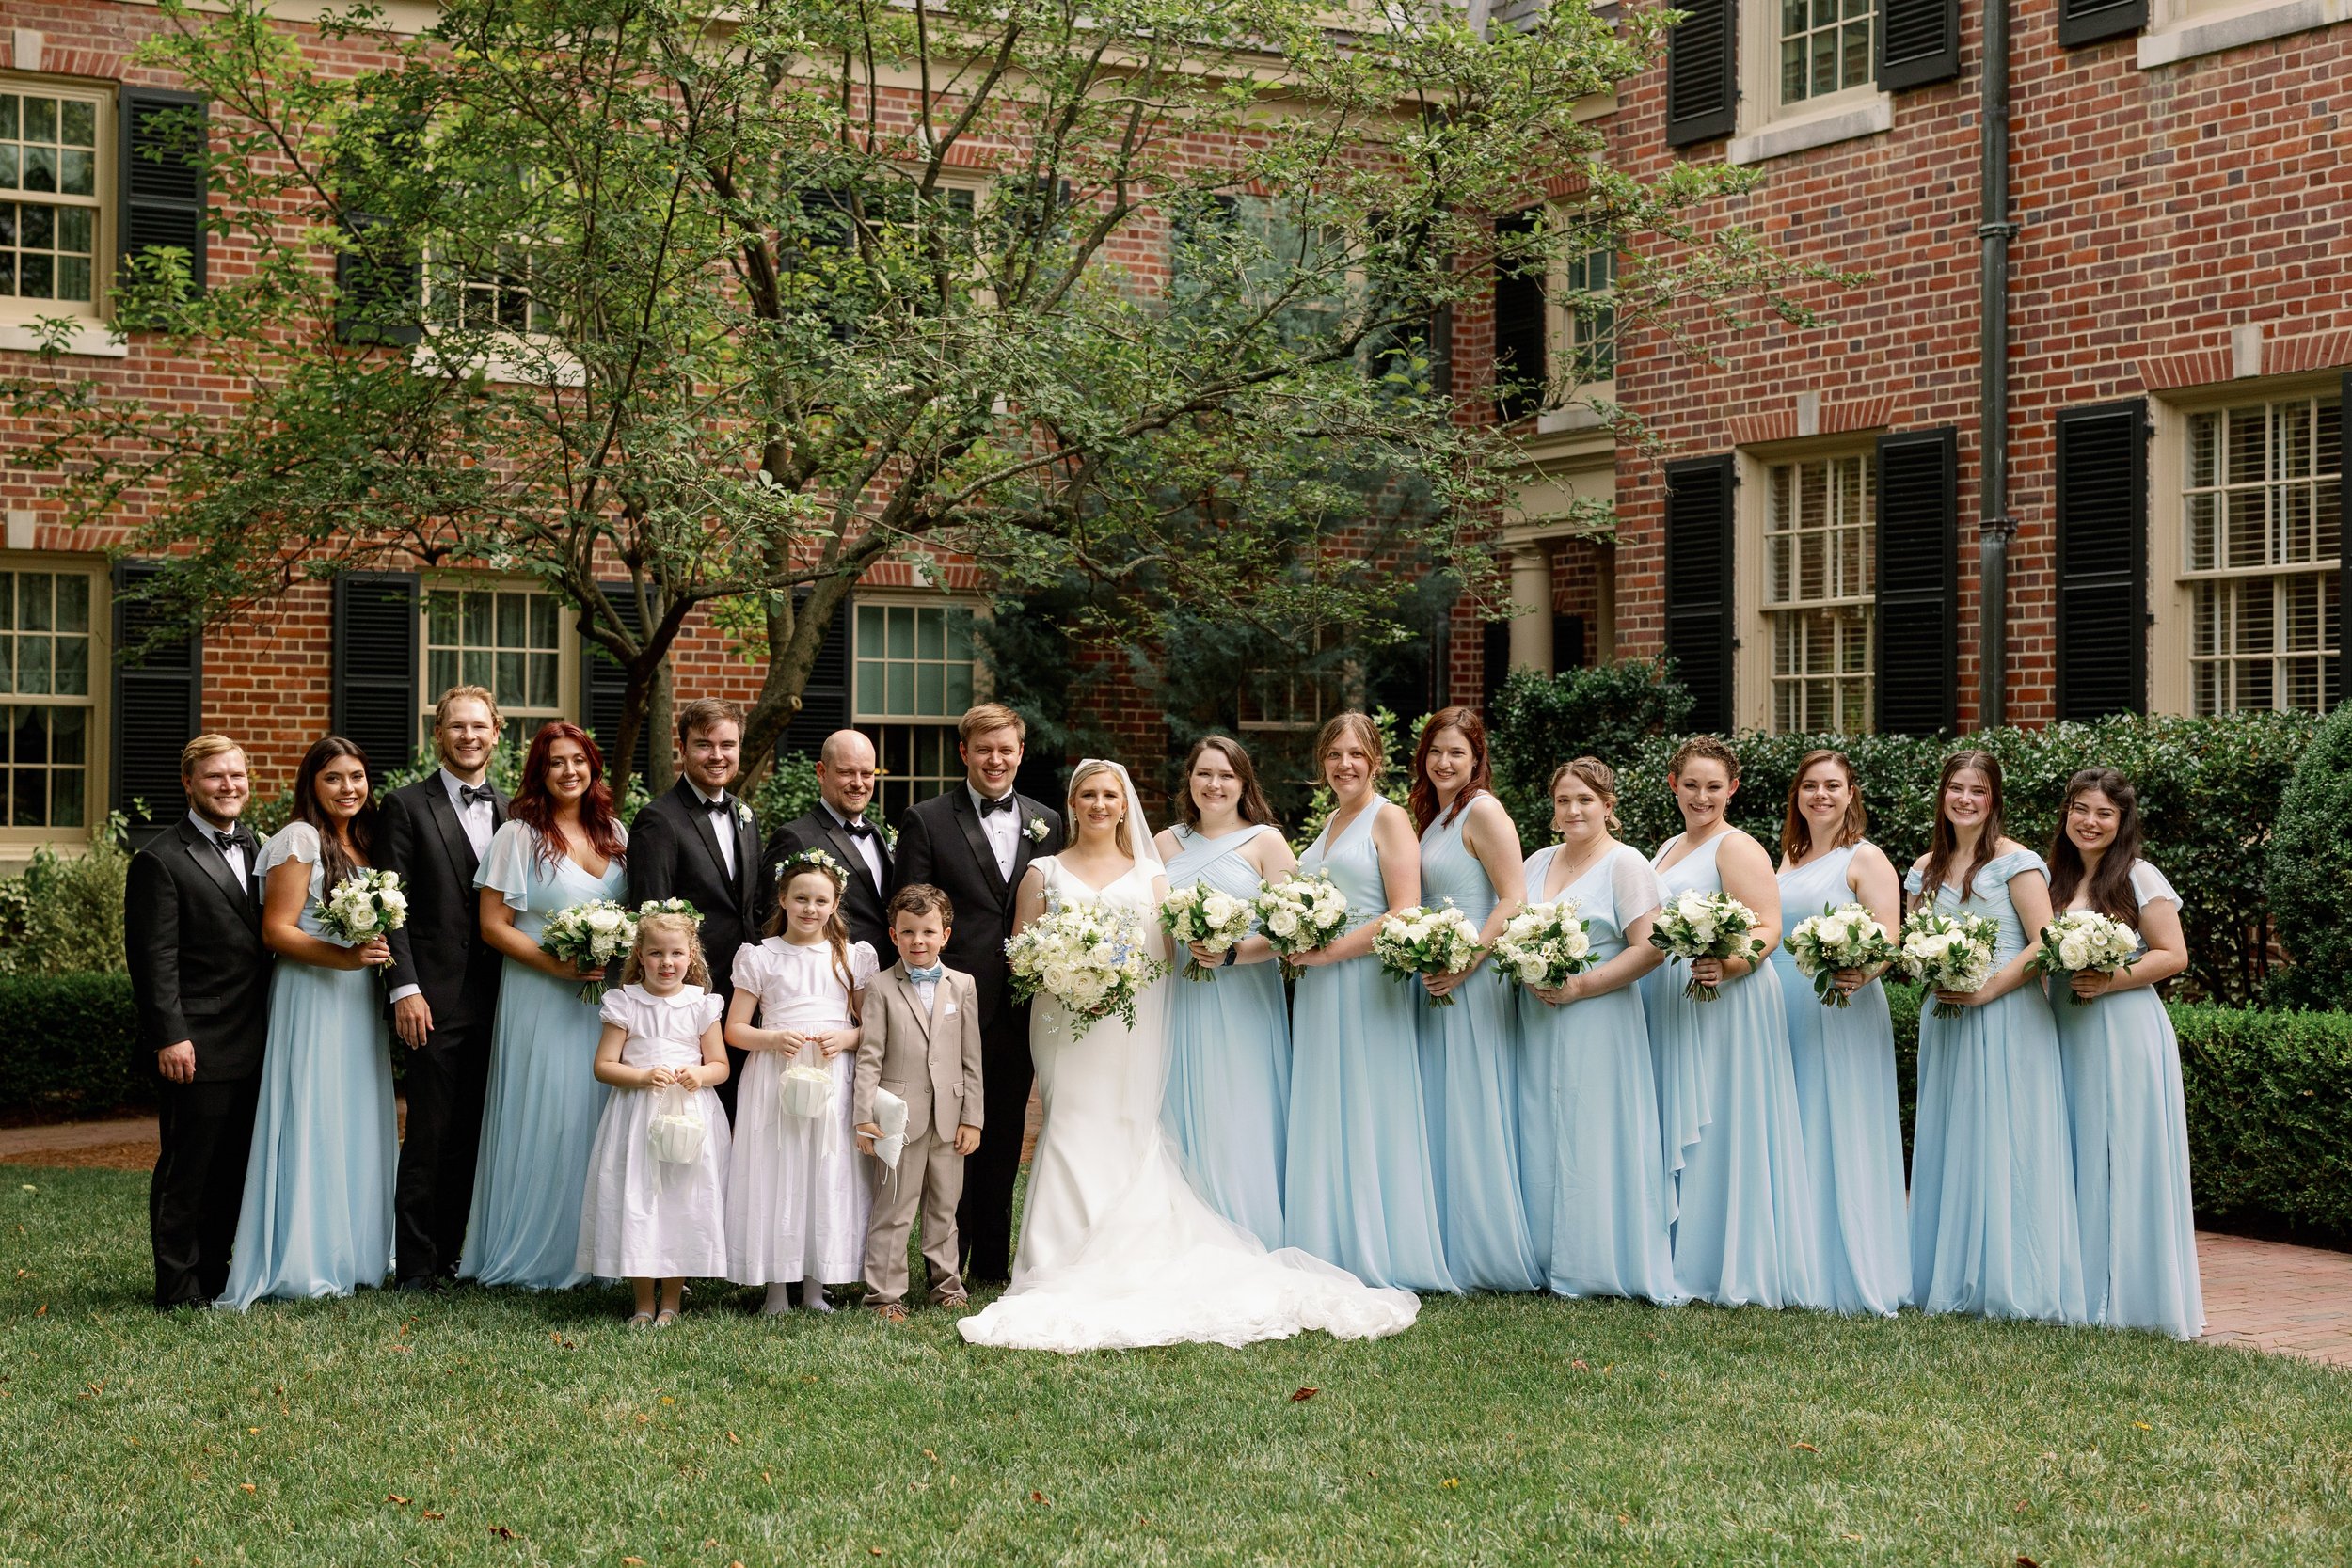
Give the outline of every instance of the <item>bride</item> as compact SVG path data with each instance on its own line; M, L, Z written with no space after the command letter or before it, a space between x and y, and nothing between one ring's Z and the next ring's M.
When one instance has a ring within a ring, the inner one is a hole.
M1000 1300L958 1324L964 1339L977 1344L1062 1352L1205 1341L1237 1346L1318 1328L1348 1339L1391 1335L1410 1326L1420 1305L1411 1291L1367 1287L1346 1272L1292 1248L1274 1252L1212 1210L1193 1188L1161 1123L1168 978L1146 988L1131 1029L1115 1015L1097 1020L1080 1036L1063 1006L1041 994L1033 1009L1030 1039L1044 1116L1031 1167L1010 1287ZM1132 912L1154 944L1166 945L1155 915L1168 890L1127 769L1116 763L1089 759L1073 771L1067 798L1074 842L1063 854L1034 862L1018 889L1016 930L1052 909L1083 902Z

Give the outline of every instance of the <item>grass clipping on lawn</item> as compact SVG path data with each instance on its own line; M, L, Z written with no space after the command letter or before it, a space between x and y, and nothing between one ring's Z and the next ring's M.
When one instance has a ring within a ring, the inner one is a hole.
M10 1460L0 1520L0 1562L804 1564L853 1561L965 1564L1704 1562L1915 1564L2312 1562L2352 1560L2352 1374L2291 1359L2130 1335L1905 1315L1897 1322L1529 1297L1430 1298L1412 1331L1371 1345L1311 1337L1239 1351L1197 1347L1071 1358L966 1348L945 1314L922 1308L895 1329L856 1312L755 1319L750 1293L706 1282L675 1330L625 1332L622 1291L403 1293L161 1318L151 1312L142 1179L107 1170L9 1170L0 1183L0 1435Z

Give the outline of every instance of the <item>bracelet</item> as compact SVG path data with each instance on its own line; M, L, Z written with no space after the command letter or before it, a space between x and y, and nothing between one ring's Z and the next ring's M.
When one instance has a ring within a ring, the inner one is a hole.
M1230 967L1238 961L1238 944L1228 948L1219 967Z

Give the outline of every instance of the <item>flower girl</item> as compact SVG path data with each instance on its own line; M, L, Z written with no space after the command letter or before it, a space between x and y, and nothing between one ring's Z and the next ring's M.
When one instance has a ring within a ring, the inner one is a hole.
M777 867L778 902L762 941L742 946L733 960L734 997L727 1015L726 1043L750 1053L739 1093L727 1224L728 1277L739 1284L768 1286L765 1313L789 1309L788 1285L799 1282L803 1307L830 1311L823 1286L861 1279L871 1195L855 1148L851 1106L861 995L880 967L870 944L849 941L840 910L845 873L824 851L811 848Z
M593 1068L597 1080L613 1086L597 1128L580 1220L577 1267L598 1277L628 1277L636 1294L629 1325L667 1327L679 1314L685 1278L722 1276L726 1266L723 1189L728 1159L728 1128L714 1088L729 1072L720 1024L722 1003L707 990L708 976L691 915L655 912L640 916L622 985L608 991L601 1005L602 1031Z

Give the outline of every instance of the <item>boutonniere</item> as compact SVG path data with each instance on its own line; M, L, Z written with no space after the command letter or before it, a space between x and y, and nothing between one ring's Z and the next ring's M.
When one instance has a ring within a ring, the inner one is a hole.
M1032 816L1027 821L1024 830L1025 836L1033 844L1041 844L1046 838L1050 831L1046 820L1041 816Z
M749 808L743 805L739 801L736 806L736 817L739 824L750 825L754 818Z

